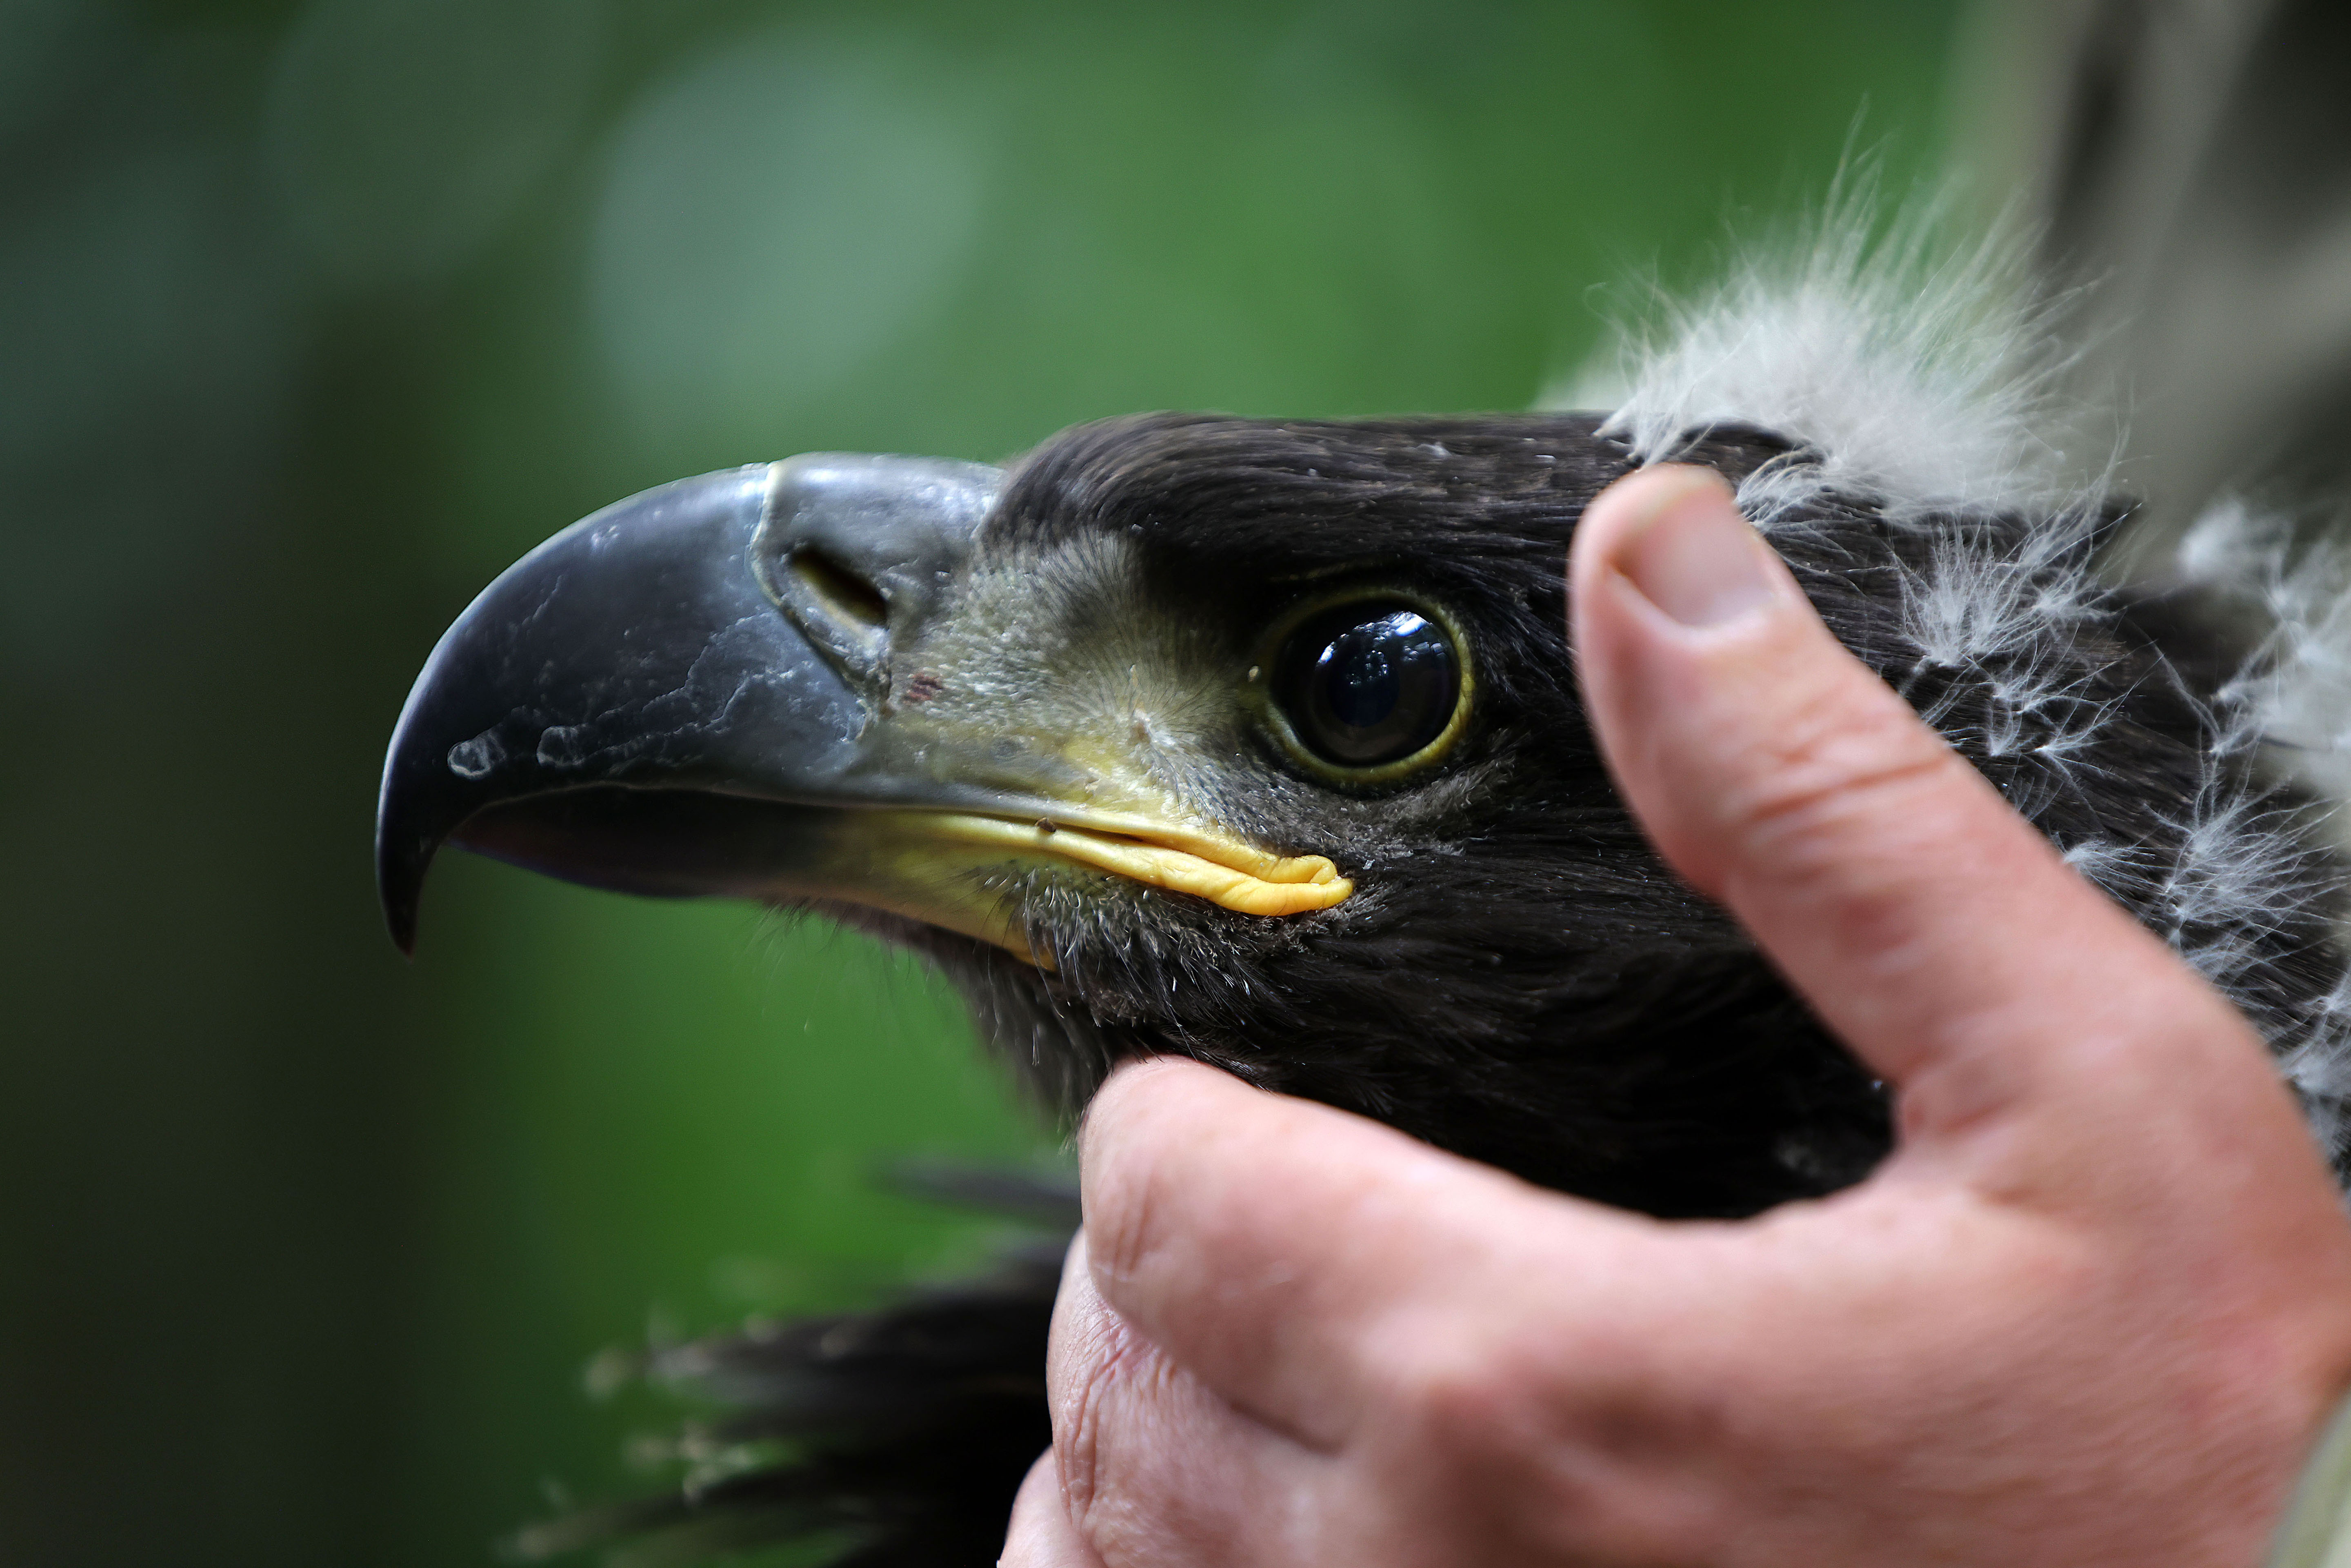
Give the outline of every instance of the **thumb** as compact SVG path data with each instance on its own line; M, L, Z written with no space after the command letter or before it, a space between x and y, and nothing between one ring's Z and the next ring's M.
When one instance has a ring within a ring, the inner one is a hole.
M1597 498L1578 528L1570 563L1571 613L1589 718L1622 793L1662 854L1692 885L1727 906L1824 1021L1878 1073L1901 1086L1906 1139L1914 1141L2023 1110L2112 1118L2135 1082L2155 1095L2225 1072L2244 1095L2286 1103L2250 1029L2217 993L2069 867L1960 756L1832 637L1783 564L1739 514L1726 484L1709 470L1667 466L1634 474Z

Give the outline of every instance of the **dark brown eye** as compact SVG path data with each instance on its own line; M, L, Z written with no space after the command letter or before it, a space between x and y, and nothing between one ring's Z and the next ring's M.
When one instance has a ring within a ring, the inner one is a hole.
M1374 602L1339 606L1308 620L1285 642L1277 662L1272 692L1298 740L1322 760L1340 768L1370 768L1405 758L1431 745L1450 725L1461 693L1460 658L1447 630L1408 606Z

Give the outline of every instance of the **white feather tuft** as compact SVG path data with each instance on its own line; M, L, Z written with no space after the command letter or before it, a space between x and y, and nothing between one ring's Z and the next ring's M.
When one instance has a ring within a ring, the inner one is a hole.
M2294 517L2282 510L2265 509L2231 496L2209 507L2180 540L2175 565L2180 580L2248 612L2262 631L2254 656L2220 694L2236 732L2232 744L2267 746L2294 778L2328 800L2351 800L2351 560L2341 548L2322 541L2343 529L2314 530L2314 541L2297 546Z
M1874 180L1865 172L1833 190L1824 214L1793 243L1745 253L1711 296L1689 304L1659 298L1656 320L1625 329L1604 368L1548 392L1544 405L1613 408L1604 433L1624 438L1642 463L1673 461L1698 431L1721 423L1754 424L1805 444L1819 461L1772 466L1750 479L1740 499L1762 526L1823 488L1884 497L1892 521L1931 513L2062 509L2070 493L2068 458L2051 434L2064 427L2057 382L2071 361L2053 329L2055 308L2033 306L2021 239L1996 236L1959 250L1945 244L1941 206L1925 204L1886 222L1877 215Z
M2343 808L2351 800L2351 556L2328 538L2343 537L2342 526L2297 535L2293 515L2231 497L2211 505L2180 539L2175 563L2178 577L2219 602L2231 603L2261 631L2255 652L2216 697L2217 750L2258 750L2273 768L2325 803L2325 823L2339 844L2351 846L2351 825ZM2351 1144L2351 971L2331 988L2304 1037L2282 1042L2281 1068L2304 1097L2331 1149Z

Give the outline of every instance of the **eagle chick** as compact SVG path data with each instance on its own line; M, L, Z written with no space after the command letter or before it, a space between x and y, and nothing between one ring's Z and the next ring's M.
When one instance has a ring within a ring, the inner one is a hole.
M1176 1053L1374 1118L1545 1186L1666 1217L1737 1217L1858 1181L1891 1146L1887 1098L1721 913L1667 873L1614 797L1580 709L1562 608L1565 552L1583 507L1615 477L1663 460L1718 468L1837 636L1949 738L2067 858L2227 993L2269 1039L2331 1150L2342 1150L2347 982L2335 850L2320 834L2328 642L2315 564L2291 574L2241 507L2215 514L2170 582L2114 587L2098 575L2100 546L2130 511L2106 481L2066 482L2040 317L2002 306L1999 254L1944 267L1834 226L1795 267L1750 270L1628 361L1609 413L1325 422L1155 413L1075 427L1004 467L820 455L673 485L597 514L516 566L451 630L416 685L388 761L379 841L387 907L406 941L424 867L444 839L575 880L655 894L729 894L823 913L921 951L963 991L982 1036L1065 1117L1124 1059ZM697 1548L839 1529L858 1565L992 1560L1019 1477L1047 1439L1040 1369L1054 1272L1050 1247L985 1281L865 1314L703 1343L664 1361L743 1406L706 1438L714 1453L773 1442L780 1457L657 1501L533 1531L543 1552L622 1530L667 1529Z

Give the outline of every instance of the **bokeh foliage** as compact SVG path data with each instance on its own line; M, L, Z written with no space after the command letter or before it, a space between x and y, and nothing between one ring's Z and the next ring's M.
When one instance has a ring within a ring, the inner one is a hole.
M1635 4L759 4L740 0L0 0L0 690L8 918L0 1124L0 1560L24 1564L476 1563L558 1483L591 1497L630 1484L622 1441L660 1412L590 1404L580 1371L601 1348L758 1312L836 1303L973 1254L984 1230L872 1190L872 1166L908 1151L1019 1160L1052 1144L978 1060L955 1007L921 972L851 937L733 908L637 904L455 858L436 873L416 964L394 956L372 909L368 844L376 765L406 684L440 628L507 559L579 514L673 476L814 448L1004 457L1074 420L1156 406L1320 415L1521 406L1594 341L1607 283L1702 274L1730 222L1751 230L1827 182L1860 114L1898 183L1935 156L1953 5L1861 0Z

